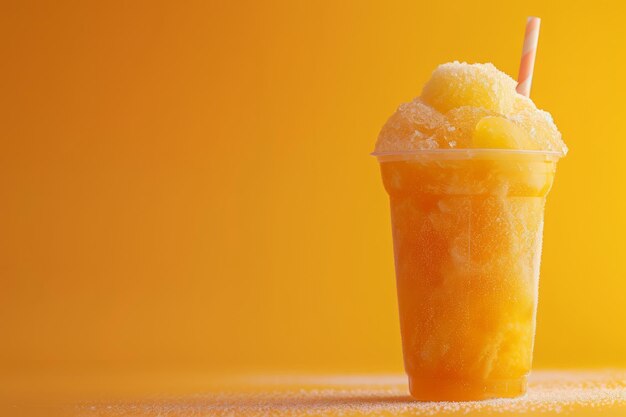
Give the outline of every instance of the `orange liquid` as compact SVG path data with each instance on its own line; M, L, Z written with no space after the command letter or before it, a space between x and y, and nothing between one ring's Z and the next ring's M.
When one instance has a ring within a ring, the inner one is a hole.
M555 162L540 156L507 158L443 160L432 157L419 160L381 163L383 180L390 197L397 282L405 368L409 377L411 394L419 400L475 400L499 397L514 397L524 393L532 359L545 198L553 181Z

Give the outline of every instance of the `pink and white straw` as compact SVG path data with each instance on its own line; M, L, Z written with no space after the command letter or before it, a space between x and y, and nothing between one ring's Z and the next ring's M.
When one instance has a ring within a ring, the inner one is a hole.
M536 17L529 17L527 21L525 34L521 61L519 71L518 80L518 84L516 89L519 94L529 97L532 81L535 60L540 26L540 18Z

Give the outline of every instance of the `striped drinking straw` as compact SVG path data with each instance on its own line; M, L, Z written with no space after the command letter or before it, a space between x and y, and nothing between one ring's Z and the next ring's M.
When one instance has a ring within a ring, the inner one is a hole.
M522 55L519 71L518 80L518 84L516 89L519 94L529 97L530 93L538 40L540 25L540 18L536 17L529 17L527 21L524 40Z

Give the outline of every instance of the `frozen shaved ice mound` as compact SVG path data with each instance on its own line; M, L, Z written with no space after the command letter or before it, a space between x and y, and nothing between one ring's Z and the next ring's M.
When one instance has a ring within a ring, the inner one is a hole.
M423 89L421 96L408 103L403 103L382 128L375 149L376 153L414 151L418 150L468 148L511 149L554 151L566 155L567 149L550 114L536 108L532 100L515 92L517 82L491 64L471 64L454 62L441 65L435 70Z
M379 137L384 137L390 148L401 151L409 151L415 149L431 149L438 148L439 144L434 139L436 130L445 123L446 119L441 113L417 99L411 101L413 102L401 104L397 110L390 118L383 127Z
M422 99L431 106L443 112L462 106L481 107L496 112L504 114L511 111L517 94L515 88L517 83L510 77L498 70L491 64L470 64L454 62L441 65L434 71L430 79L424 87L422 93Z

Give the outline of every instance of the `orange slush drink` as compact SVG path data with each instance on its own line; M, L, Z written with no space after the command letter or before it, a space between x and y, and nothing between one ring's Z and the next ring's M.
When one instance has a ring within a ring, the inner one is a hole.
M468 64L456 62L439 66L425 86L420 97L399 107L381 130L374 154L379 158L384 185L390 197L395 260L404 360L412 395L419 400L476 400L500 397L515 397L524 393L532 359L545 199L552 185L557 160L568 151L549 114L536 108L531 100L515 92L516 82L490 64Z

